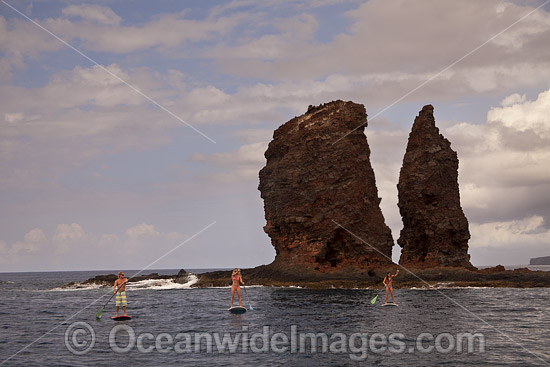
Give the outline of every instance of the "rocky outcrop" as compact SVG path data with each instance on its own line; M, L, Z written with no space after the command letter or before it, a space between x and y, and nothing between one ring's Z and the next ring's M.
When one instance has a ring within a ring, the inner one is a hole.
M451 149L450 142L441 135L435 124L432 105L426 105L415 119L409 139L400 174L398 186L398 204L404 225L397 243L403 248L399 264L412 267L426 267L447 266L472 268L468 251L468 241L470 237L467 220L460 205L458 178L458 160L456 152Z
M370 151L364 131L367 122L365 106L351 102L336 101L315 107L310 106L306 113L287 122L276 130L265 154L267 164L260 172L260 190L264 203L266 222L265 231L270 237L277 254L272 267L279 269L310 269L316 272L333 272L347 268L360 269L391 264L391 253L393 241L390 229L386 225L379 205L381 200L378 196L374 174L370 162Z
M426 288L487 287L529 288L540 287L550 287L550 271L530 271L526 269L506 270L500 265L496 267L477 271L461 267L441 267L417 269L413 272L401 271L393 284L394 288ZM247 285L258 285L279 287L296 286L314 289L332 289L337 288L356 289L371 289L371 299L380 289L380 285L387 271L395 272L396 266L371 270L367 272L354 274L346 273L327 272L323 273L317 272L308 276L279 271L272 266L266 265L250 269L242 269L243 279ZM222 287L231 285L231 271L217 271L199 275L199 281L192 287Z
M187 272L182 268L177 274L171 275L159 275L158 273L154 273L132 276L128 276L128 283L133 283L148 280L171 280L176 283L183 284L189 282L191 274L193 273ZM98 275L92 278L90 278L82 282L71 282L61 287L64 288L82 288L93 284L103 286L113 286L114 282L119 278L116 274L107 274L105 275Z
M531 258L530 261L530 265L550 265L550 256L545 256L547 257L543 257Z

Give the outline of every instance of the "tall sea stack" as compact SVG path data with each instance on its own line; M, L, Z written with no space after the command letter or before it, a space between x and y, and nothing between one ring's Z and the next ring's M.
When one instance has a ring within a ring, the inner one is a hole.
M266 224L264 230L270 237L276 252L276 258L272 266L280 269L299 268L322 272L335 272L347 269L362 269L391 264L392 237L379 206L381 200L378 196L374 174L370 162L370 151L364 131L367 124L366 112L363 105L338 100L315 107L310 106L306 114L292 119L277 129L265 154L268 163L260 172L259 190L264 201Z
M426 105L416 118L411 131L399 178L398 189L398 204L404 225L397 243L402 247L400 263L405 266L422 268L439 266L472 268L468 251L468 241L470 237L467 220L461 208L458 181L458 160L456 152L451 149L450 142L439 133L433 114L433 106Z

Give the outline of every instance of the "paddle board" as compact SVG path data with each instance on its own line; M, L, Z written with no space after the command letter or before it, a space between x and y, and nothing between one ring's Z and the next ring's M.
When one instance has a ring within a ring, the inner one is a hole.
M246 312L246 308L244 307L239 306L235 306L230 308L227 310L234 314L241 314Z
M131 320L132 318L131 316L125 315L127 316L123 316L111 317L114 321L124 321Z
M398 306L398 304L392 303L386 303L381 306Z

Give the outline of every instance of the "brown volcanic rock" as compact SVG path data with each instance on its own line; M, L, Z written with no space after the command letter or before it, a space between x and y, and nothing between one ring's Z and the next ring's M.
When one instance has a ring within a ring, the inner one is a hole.
M345 269L360 269L391 264L391 252L393 241L390 229L386 226L380 208L374 174L369 160L370 150L363 130L367 123L365 106L351 102L334 101L317 107L310 106L304 115L294 118L278 128L265 154L268 163L260 172L260 189L263 200L267 225L263 228L269 236L276 251L276 259L270 267L285 270L333 272Z
M439 133L433 114L433 106L427 105L421 110L414 123L410 135L400 174L398 186L399 207L404 226L397 243L403 248L399 264L408 266L419 267L451 266L472 268L468 251L468 241L470 237L467 220L461 208L458 181L458 160L456 152L451 149L450 142Z

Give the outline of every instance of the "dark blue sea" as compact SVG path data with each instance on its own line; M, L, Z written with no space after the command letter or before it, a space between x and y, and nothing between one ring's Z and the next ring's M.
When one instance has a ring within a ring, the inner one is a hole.
M109 318L115 314L115 300L108 303L99 321L95 315L112 294L109 287L60 288L70 281L79 282L96 275L115 272L83 272L0 273L0 366L11 366L317 366L550 366L550 289L478 288L448 288L443 285L436 289L395 289L397 306L382 306L383 294L372 305L370 301L378 294L378 290L354 289L309 290L298 288L248 287L243 290L243 305L249 310L240 316L228 313L230 288L193 289L189 286L196 280L190 276L188 284L176 284L169 281L149 281L128 285L128 314L134 318L126 322L116 322ZM177 270L155 270L160 273L175 274Z

